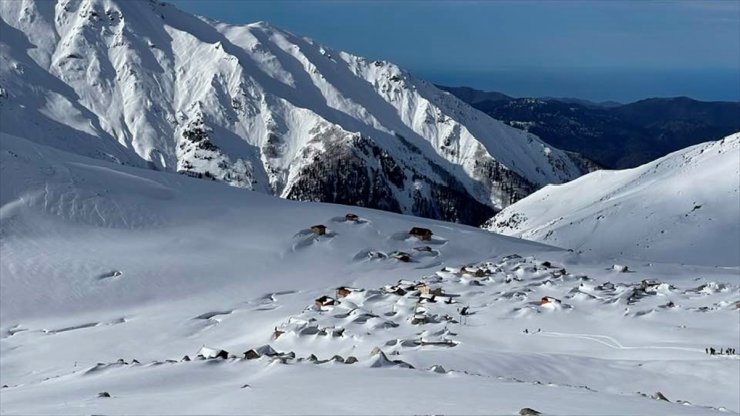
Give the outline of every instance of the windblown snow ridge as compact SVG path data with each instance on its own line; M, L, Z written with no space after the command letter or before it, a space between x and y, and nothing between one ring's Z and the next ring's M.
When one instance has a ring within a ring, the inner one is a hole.
M505 125L390 63L370 60L328 48L263 23L237 26L209 21L184 13L169 4L152 1L86 0L43 2L24 1L2 2L0 9L2 33L0 67L1 131L82 155L187 174L292 199L313 200L365 206L477 225L501 209L545 185L572 180L585 172L574 156L548 146L533 135Z
M563 185L546 187L502 211L489 221L488 228L496 232L543 242L562 247L614 257L623 256L658 261L708 265L738 266L740 260L740 132L715 142L708 142L679 151L634 169L615 171L598 171Z

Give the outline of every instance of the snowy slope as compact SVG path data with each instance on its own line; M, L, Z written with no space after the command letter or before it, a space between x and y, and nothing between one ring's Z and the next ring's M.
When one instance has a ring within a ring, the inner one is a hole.
M716 142L709 142L679 151L637 168L620 171L598 171L563 185L546 187L502 211L491 220L489 229L496 232L606 257L629 257L658 261L694 264L736 266L740 263L740 132Z
M505 125L390 63L366 59L330 49L262 22L244 26L228 25L190 16L170 5L154 1L82 0L37 1L21 0L0 3L2 37L0 41L0 130L86 156L214 179L238 187L301 200L316 200L366 206L477 225L497 211L548 183L560 183L580 176L585 170L572 156L543 143L535 136Z
M738 348L737 309L740 299L736 268L652 265L624 260L634 273L619 273L574 253L469 227L361 208L284 200L166 172L132 167L62 151L0 132L0 413L11 414L363 414L435 413L515 414L527 406L547 414L645 414L707 415L740 412L740 360L737 355L705 355L704 347ZM349 286L353 292L336 304L318 309L313 301L323 295L334 296L337 286ZM419 241L406 233L415 225L433 230L431 241ZM433 300L421 293L419 282L444 293ZM307 228L315 224L327 225L327 235L313 236ZM198 353L208 357L226 349L229 358L197 359ZM241 358L248 349L257 349L258 359ZM359 215L359 222L344 221L348 210ZM410 262L400 261L398 250L409 254ZM650 398L660 391L669 401Z

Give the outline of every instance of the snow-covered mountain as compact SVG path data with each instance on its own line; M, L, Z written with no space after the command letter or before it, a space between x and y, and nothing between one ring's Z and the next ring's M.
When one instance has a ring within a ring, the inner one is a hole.
M739 268L654 265L622 259L633 272L625 274L575 253L466 226L357 207L283 200L175 174L133 167L73 154L0 132L0 407L2 414L368 414L430 413L459 414L532 414L528 408L547 414L718 415L740 411L740 355L719 351L738 347ZM433 233L427 241L409 235L412 227L425 227ZM707 347L716 348L716 356L704 353Z
M478 225L502 208L545 185L571 180L585 172L579 157L548 146L533 135L504 125L391 63L374 61L330 49L262 22L240 27L198 18L158 1L82 0L36 1L0 1L0 130L81 155L214 179L235 186L293 199L332 202L370 207Z
M543 185L572 179L587 165L523 132L506 127L387 62L371 61L328 49L266 25L232 26L192 17L164 3L130 0L0 1L0 414L368 414L463 414L716 415L740 412L740 331L736 326L740 303L737 261L723 261L739 235L737 216L738 135L679 153L632 171L592 175L558 187L572 190L549 209L578 213L579 205L605 196L617 206L601 210L615 222L599 240L627 242L658 225L673 235L675 262L711 265L657 264L643 260L648 254L660 258L669 249L625 252L616 265L582 248L577 252L467 226L355 206L286 200L275 197L340 202L472 223ZM620 210L653 216L627 227Z
M521 237L583 252L614 257L624 256L659 261L711 265L736 266L740 264L740 132L715 142L708 142L679 151L637 168L619 171L598 171L562 185L547 186L499 213L487 224L490 230L508 235Z

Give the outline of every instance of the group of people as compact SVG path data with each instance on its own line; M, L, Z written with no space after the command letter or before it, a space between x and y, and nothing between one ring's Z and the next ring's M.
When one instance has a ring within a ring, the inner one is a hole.
M737 351L733 348L729 348L723 349L721 348L718 350L712 347L707 347L709 348L705 348L705 350L706 354L713 355L735 355Z

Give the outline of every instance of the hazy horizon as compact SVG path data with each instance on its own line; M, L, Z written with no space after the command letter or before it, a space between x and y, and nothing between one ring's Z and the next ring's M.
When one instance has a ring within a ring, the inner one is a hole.
M740 78L735 70L676 70L582 69L512 68L487 71L439 71L411 70L415 75L439 85L454 87L469 87L481 90L498 92L514 97L550 97L583 99L596 102L611 101L628 103L650 98L670 98L683 96L702 101L740 101Z

